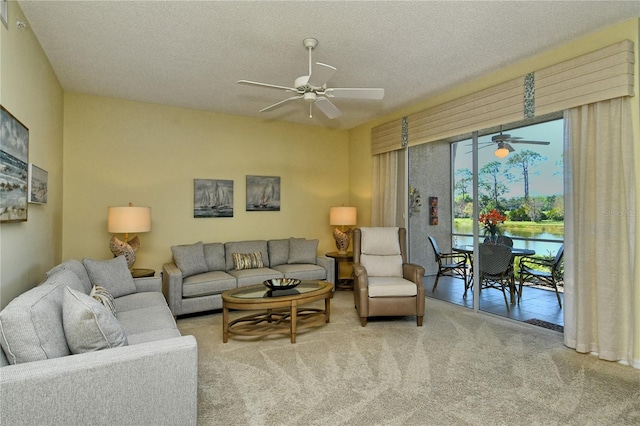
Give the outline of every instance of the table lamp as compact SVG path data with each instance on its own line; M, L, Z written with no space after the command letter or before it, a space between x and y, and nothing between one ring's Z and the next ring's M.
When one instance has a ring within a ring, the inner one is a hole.
M136 236L129 240L129 233L149 232L151 228L151 207L134 207L130 202L129 205L124 207L108 207L108 216L107 220L109 233L125 233L124 241L119 240L115 235L111 238L110 245L110 249L115 257L122 255L126 258L129 269L131 269L136 259L136 252L140 246L139 238Z
M345 232L344 225L355 225L356 223L357 211L355 207L349 207L342 206L338 207L330 207L330 225L338 225L342 227L342 229L334 228L333 235L336 242L336 246L340 254L345 254L349 246L353 231L349 227Z

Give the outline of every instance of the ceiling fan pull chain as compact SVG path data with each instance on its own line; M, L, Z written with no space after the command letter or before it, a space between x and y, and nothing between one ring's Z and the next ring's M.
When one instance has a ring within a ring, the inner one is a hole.
M313 118L312 115L312 109L313 103L309 103L309 118Z

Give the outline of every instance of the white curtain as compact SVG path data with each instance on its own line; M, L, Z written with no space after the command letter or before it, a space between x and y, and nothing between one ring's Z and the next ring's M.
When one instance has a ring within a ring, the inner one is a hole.
M579 352L595 352L603 360L632 362L634 311L633 295L634 281L635 216L635 180L630 98L624 97L570 109L565 112L565 332L565 344Z
M372 220L372 226L396 226L397 200L398 174L398 151L390 151L373 157Z

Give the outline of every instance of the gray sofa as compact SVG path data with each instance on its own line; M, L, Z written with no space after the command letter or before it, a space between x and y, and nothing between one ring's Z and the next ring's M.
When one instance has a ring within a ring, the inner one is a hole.
M164 264L162 273L163 289L171 310L175 316L198 312L222 309L222 292L231 289L261 283L266 280L276 278L292 278L304 280L324 280L334 284L335 259L317 255L318 240L309 240L302 238L288 238L284 239L243 241L220 243L198 243L186 245L172 246L173 262Z
M8 425L139 425L147 424L178 425L195 425L197 420L197 344L194 336L182 336L161 292L161 278L133 279L126 266L126 260L121 257L106 261L70 260L51 269L43 283L12 300L0 313L0 423ZM92 297L94 292L103 303ZM109 310L115 308L115 315Z

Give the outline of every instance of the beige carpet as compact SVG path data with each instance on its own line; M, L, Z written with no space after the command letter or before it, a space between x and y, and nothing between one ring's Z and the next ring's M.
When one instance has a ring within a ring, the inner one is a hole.
M352 291L338 291L332 300L331 324L300 333L295 345L285 335L259 339L233 338L226 344L222 344L221 313L180 319L178 325L182 333L195 335L199 345L199 425L483 425L640 425L640 371L623 365L601 361L593 356L579 354L563 345L561 333L474 312L439 300L427 299L424 327L416 327L414 318L371 320L365 329L361 327L353 306Z

